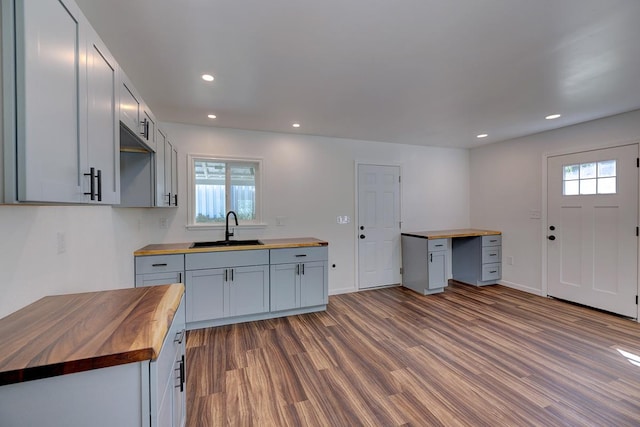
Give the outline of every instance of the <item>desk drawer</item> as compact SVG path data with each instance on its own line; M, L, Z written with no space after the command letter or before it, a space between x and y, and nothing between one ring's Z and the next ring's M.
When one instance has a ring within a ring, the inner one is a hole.
M431 239L429 240L428 241L428 250L429 252L446 250L447 248L447 239Z
M483 247L488 246L500 246L501 244L501 240L502 236L500 235L491 235L487 236L482 236L482 245Z
M482 248L482 264L497 263L501 262L501 246L487 246Z
M501 263L494 263L492 264L484 264L482 267L482 281L499 280L501 277Z

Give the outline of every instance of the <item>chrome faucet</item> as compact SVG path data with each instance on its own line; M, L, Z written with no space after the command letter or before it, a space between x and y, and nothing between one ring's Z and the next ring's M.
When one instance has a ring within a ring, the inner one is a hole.
M232 213L235 219L235 225L238 226L238 221L236 213L233 211L229 211L226 215L226 220L225 237L225 241L228 241L230 237L234 235L234 232L230 232L229 229L229 217Z

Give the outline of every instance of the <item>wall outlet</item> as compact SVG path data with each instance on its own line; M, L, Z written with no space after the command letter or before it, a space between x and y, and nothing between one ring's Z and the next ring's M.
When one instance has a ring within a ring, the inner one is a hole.
M514 263L514 258L513 256L510 256L506 257L506 264L509 265L513 265Z
M159 218L159 225L160 229L168 229L168 222L167 218L163 217Z
M286 220L287 218L283 216L276 216L275 218L276 222L276 226L282 226L286 225Z

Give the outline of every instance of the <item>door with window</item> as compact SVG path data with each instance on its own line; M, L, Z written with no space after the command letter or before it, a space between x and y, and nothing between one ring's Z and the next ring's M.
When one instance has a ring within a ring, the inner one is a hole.
M548 196L547 265L548 295L631 317L637 317L636 297L638 289L637 275L638 265L638 240L636 228L638 224L638 144L551 157L547 159Z
M396 166L367 165L361 164L358 168L358 256L359 289L369 288L400 283L400 168Z

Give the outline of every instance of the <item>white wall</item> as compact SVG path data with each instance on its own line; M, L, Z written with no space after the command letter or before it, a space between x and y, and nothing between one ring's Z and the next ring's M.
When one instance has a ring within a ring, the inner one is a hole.
M539 134L476 148L470 151L471 225L476 228L500 229L503 233L503 284L538 294L542 294L542 244L546 242L541 219L530 219L530 212L542 210L543 158L546 154L560 153L640 141L640 110ZM506 261L509 256L513 257L513 265L508 265Z
M244 238L315 237L329 241L329 279L330 293L355 290L355 228L355 161L401 165L403 176L402 216L404 230L464 227L469 226L469 198L468 151L320 137L204 127L169 123L164 123L164 127L179 150L179 183L183 202L177 211L167 213L154 211L152 215L169 215L170 229L154 236L154 241L188 241L224 238L224 231L189 231L184 228L187 221L186 192L187 154L207 154L231 157L263 158L263 221L269 224L265 229L242 229L236 237ZM353 221L347 225L338 225L335 218L339 215L349 215ZM284 226L275 226L275 216L287 217Z
M240 238L313 236L330 241L330 263L336 263L336 269L330 269L329 283L331 293L354 290L355 223L340 226L336 222L336 215L355 216L355 160L363 160L401 164L403 169L403 205L404 229L426 229L469 226L469 195L468 152L464 150L420 147L348 140L166 124L171 141L177 145L179 152L179 184L182 203L179 209L132 209L103 206L28 206L0 205L0 318L46 295L129 287L134 283L133 251L149 243L193 241L223 238L223 230L207 231L186 231L187 153L259 157L264 161L264 219L270 225L263 229L240 230ZM285 227L274 226L276 216L287 216ZM64 237L65 251L59 254L58 233ZM168 229L160 228L160 218L167 218Z

